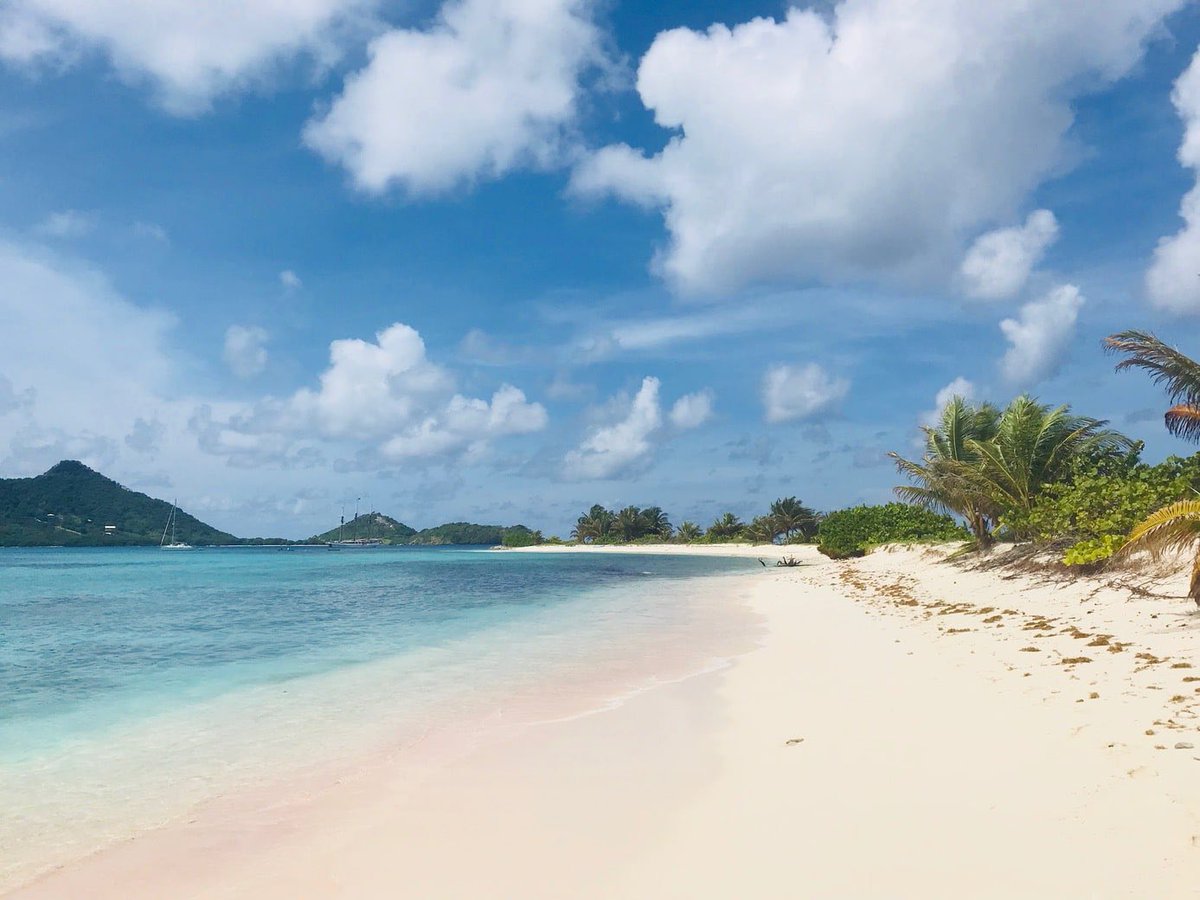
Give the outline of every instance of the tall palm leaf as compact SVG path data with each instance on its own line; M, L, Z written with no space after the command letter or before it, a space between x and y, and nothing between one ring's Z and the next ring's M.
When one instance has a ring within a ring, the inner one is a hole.
M1187 440L1200 440L1200 364L1176 349L1167 345L1152 333L1135 330L1128 330L1107 337L1104 342L1109 352L1122 353L1127 356L1116 365L1116 371L1135 368L1148 372L1155 383L1163 386L1173 405L1164 416L1165 425L1171 433Z

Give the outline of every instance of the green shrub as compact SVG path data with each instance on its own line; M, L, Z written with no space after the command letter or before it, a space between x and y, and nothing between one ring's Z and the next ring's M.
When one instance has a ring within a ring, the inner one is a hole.
M1091 466L1075 473L1071 481L1047 486L1029 512L1017 524L1037 541L1058 544L1071 542L1062 559L1068 565L1084 565L1107 559L1121 546L1133 527L1157 509L1195 494L1200 485L1200 453L1187 458L1171 457L1154 467L1140 462L1134 453L1127 458L1102 466Z
M523 526L516 526L504 529L501 542L502 546L512 548L534 546L543 543L543 538L540 531L533 531Z
M839 559L863 555L870 547L887 543L928 542L966 540L970 535L949 516L940 515L919 507L894 502L889 504L871 506L865 505L829 513L821 522L818 532L819 551L831 558Z

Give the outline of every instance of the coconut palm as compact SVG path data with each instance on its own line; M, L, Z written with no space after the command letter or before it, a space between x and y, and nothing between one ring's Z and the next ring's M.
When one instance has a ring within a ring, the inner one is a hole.
M778 521L772 515L756 517L744 530L744 535L754 543L762 543L767 544L774 543L781 531Z
M740 536L744 526L740 518L730 512L726 512L710 526L707 532L709 537L718 540L730 540Z
M680 525L676 531L675 536L678 541L682 543L690 543L699 539L703 533L699 526L693 522L684 520Z
M616 513L613 525L616 533L622 541L632 541L643 535L643 527L642 512L637 506L627 506Z
M644 534L658 535L665 539L670 537L673 532L673 528L666 513L659 507L655 506L641 510L642 529Z
M1128 354L1115 368L1119 371L1131 368L1139 368L1149 372L1154 382L1163 385L1173 405L1164 415L1165 425L1171 433L1191 441L1200 440L1200 363L1165 344L1151 333L1131 330L1109 336L1105 341L1109 351ZM1200 538L1200 500L1182 500L1160 509L1135 526L1119 554L1124 555L1145 549L1156 555L1169 550L1181 550L1193 547ZM1200 550L1192 563L1188 594L1200 607Z
M602 506L598 504L592 507L589 512L579 517L571 533L572 539L585 543L598 541L608 536L612 530L613 520L613 514Z
M1164 418L1167 429L1174 435L1193 441L1200 439L1200 363L1167 345L1151 333L1133 330L1113 334L1104 340L1109 352L1125 353L1127 357L1116 365L1117 371L1133 368L1141 369L1149 373L1154 382L1163 386L1173 406L1166 411Z
M1133 441L1106 427L1107 421L1073 414L1067 405L1051 408L1024 394L1013 400L1000 416L994 437L989 440L968 439L966 446L977 457L974 462L952 464L952 468L981 499L983 513L995 516L1003 514L1015 538L1025 537L1023 522L1045 485L1066 479L1079 461L1089 458L1096 459L1132 449Z
M974 537L976 546L983 550L991 544L995 510L993 505L974 483L963 477L961 466L977 466L980 457L975 447L978 443L992 440L996 434L1001 412L990 404L972 405L962 396L955 396L946 404L936 425L923 427L926 445L925 457L919 462L906 459L894 452L889 453L897 468L914 483L895 488L896 495L907 502L937 511L962 516Z
M805 506L795 497L779 498L770 505L770 516L776 528L775 534L782 533L788 543L796 533L806 539L811 538L817 530L818 518L813 510Z

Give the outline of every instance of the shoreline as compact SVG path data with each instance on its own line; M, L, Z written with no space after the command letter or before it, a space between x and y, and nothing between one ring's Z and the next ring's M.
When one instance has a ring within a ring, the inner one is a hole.
M746 590L750 610L764 622L762 640L726 667L653 687L585 715L540 722L440 765L416 769L385 760L299 802L298 815L267 824L229 820L199 845L195 834L159 832L97 856L14 893L13 897L150 897L171 893L197 897L394 896L398 889L421 897L575 897L1015 896L1194 896L1200 865L1200 749L1200 725L1200 669L1191 669L1200 636L1200 618L1179 595L1182 575L1140 580L1135 589L1097 577L1055 582L1044 577L945 566L943 548L883 549L858 560L832 562L806 544L774 549L812 565L709 579L732 596ZM769 547L740 545L636 545L631 547L555 548L549 552L670 552L769 557Z

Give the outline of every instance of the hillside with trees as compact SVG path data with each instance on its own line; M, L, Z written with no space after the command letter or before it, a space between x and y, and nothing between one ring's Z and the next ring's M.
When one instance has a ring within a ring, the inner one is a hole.
M29 478L0 479L0 546L117 546L158 545L173 504L128 489L77 461L62 461L43 474ZM235 543L239 540L179 509L176 515L176 536L178 540L197 546Z

